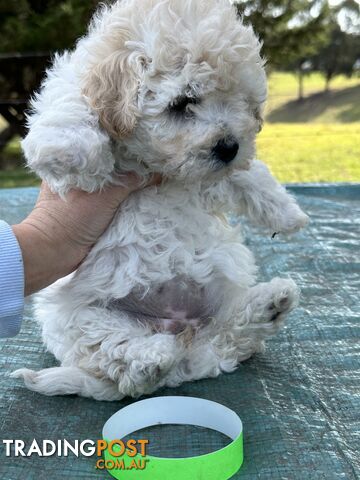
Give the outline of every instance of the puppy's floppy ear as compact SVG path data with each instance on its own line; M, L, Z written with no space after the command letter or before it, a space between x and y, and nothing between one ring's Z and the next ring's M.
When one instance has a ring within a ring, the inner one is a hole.
M97 111L101 124L112 137L117 138L123 138L129 135L134 129L136 125L139 113L136 104L139 82L139 64L131 53L123 49L119 49L110 54L91 67L84 79L82 91L92 108Z

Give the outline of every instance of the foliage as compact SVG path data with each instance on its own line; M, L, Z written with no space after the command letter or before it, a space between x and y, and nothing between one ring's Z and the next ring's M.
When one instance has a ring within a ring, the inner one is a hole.
M24 168L18 168L5 171L0 171L0 188L6 188L38 186L40 184L40 180L33 174Z
M322 48L319 52L313 59L313 65L315 69L323 73L326 80L326 90L329 86L329 83L335 75L344 74L350 76L354 73L354 65L357 59L360 58L360 36L353 34L348 34L342 31L341 30L338 25L334 25L331 35L331 40L328 45Z
M239 13L245 21L253 25L255 31L263 42L263 53L271 67L287 67L303 61L307 57L315 53L328 39L328 22L329 8L327 0L240 0L235 3Z
M313 68L323 73L326 80L326 90L328 90L330 82L335 75L344 74L350 76L354 74L354 67L355 63L360 57L360 13L358 4L353 0L345 0L332 10L330 20L331 33L328 43L322 47L312 59ZM341 22L341 16L345 25L346 31L343 30L339 24L339 19Z
M346 32L359 35L360 31L360 17L359 0L343 0L332 10L336 13L337 21L343 25L342 29Z
M100 0L18 0L14 1L0 0L0 53L21 52L45 52L70 48L79 36L83 35L90 18Z

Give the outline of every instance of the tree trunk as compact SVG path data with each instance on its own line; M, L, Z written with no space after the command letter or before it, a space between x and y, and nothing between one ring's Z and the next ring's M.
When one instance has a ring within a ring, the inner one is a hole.
M328 93L330 90L330 82L332 78L332 74L327 74L325 78L325 93Z
M300 67L298 75L299 84L298 85L298 99L299 101L303 100L304 96L304 86L303 84L304 76L302 71Z

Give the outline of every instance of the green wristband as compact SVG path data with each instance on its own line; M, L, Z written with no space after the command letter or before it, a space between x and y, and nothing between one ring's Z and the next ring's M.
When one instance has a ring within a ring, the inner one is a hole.
M119 440L136 431L150 426L162 424L187 424L209 428L221 432L233 440L228 446L211 453L194 457L180 458L163 458L151 456L142 457L138 454L130 460L137 462L146 458L146 467L140 470L115 468L107 471L115 478L121 480L226 480L232 477L241 467L243 460L243 444L242 423L237 414L228 408L218 403L203 399L178 396L168 396L166 397L155 397L134 403L118 411L105 424L103 430L103 439L109 443L113 440ZM110 454L107 448L104 453L106 462L116 462L119 458Z

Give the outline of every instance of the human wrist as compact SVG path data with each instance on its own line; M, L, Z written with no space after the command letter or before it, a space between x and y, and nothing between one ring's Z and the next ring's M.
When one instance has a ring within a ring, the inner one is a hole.
M22 254L24 267L25 285L25 296L29 295L38 291L72 272L82 260L83 254L80 249L74 248L61 230L61 226L47 222L42 222L40 217L33 218L30 216L19 224L11 226L20 246Z

